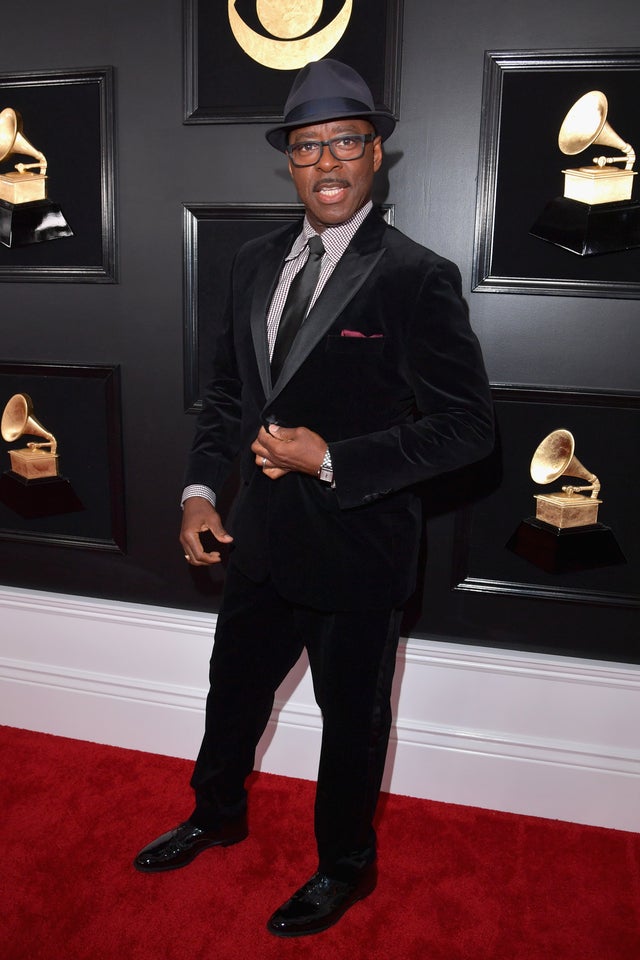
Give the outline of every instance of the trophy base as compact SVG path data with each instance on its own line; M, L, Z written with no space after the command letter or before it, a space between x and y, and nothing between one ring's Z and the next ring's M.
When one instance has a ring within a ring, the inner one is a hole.
M640 201L623 201L591 205L577 200L565 197L556 197L548 203L538 219L530 229L530 234L581 256L589 256L626 250L640 247Z
M74 491L69 480L62 477L51 477L27 480L11 471L6 471L0 478L0 500L9 508L24 518L35 518L81 511L85 508Z
M7 247L25 246L31 244L73 236L73 232L62 213L59 205L47 199L15 204L0 199L0 242Z
M580 527L558 528L532 517L522 521L506 545L508 549L549 573L560 573L584 570L604 566L626 563L626 559L617 543L615 536L610 528L600 523Z
M57 454L53 454L39 450L32 450L27 448L16 450L9 450L9 455L11 467L11 472L27 480L59 476L58 468L59 458Z
M555 528L565 528L590 526L597 523L598 513L598 508L602 501L596 498L584 496L580 494L571 495L563 492L549 495L539 494L534 496L536 503L536 519L542 521Z

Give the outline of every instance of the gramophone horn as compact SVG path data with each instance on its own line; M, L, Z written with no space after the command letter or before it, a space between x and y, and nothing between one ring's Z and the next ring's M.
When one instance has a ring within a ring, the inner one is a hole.
M33 416L33 401L28 394L20 393L12 396L7 403L4 410L0 426L0 431L4 440L11 443L24 435L37 436L43 437L51 446L51 453L55 454L57 445L56 438Z
M13 108L5 108L0 113L0 162L13 153L20 154L34 157L40 165L40 173L45 174L47 164L44 154L33 146L22 133L22 121L20 116Z
M636 158L632 147L621 138L607 122L608 102L604 93L595 90L589 92L576 101L567 114L561 126L558 137L558 143L562 152L568 155L574 155L580 153L592 144L600 144L613 147L622 151L626 155L618 159L626 161L626 169L631 169Z
M567 429L558 429L549 434L540 444L534 453L530 468L531 477L538 484L548 484L565 474L572 477L580 477L587 480L592 490L592 496L596 497L600 486L597 477L585 468L574 454L575 444L573 435Z

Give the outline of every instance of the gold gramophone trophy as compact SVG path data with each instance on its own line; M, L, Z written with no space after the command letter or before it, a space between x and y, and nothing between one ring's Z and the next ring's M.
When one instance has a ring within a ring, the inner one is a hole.
M60 206L47 198L47 161L43 153L27 140L22 131L22 117L14 109L7 107L0 112L0 162L15 154L35 158L33 163L16 163L13 170L0 172L0 242L8 247L21 246L74 235L61 211Z
M573 435L567 429L558 429L549 434L536 449L531 462L530 473L535 483L546 485L565 475L587 480L587 484L579 486L567 485L562 487L560 491L549 494L536 494L536 518L560 529L590 525L597 523L598 507L602 502L598 497L600 483L595 475L589 472L574 455L575 443ZM582 496L586 492L590 492L589 496Z
M35 417L33 411L33 402L28 394L19 393L12 396L5 406L0 427L0 431L4 440L11 443L26 435L44 437L44 442L29 442L25 448L9 450L11 469L15 474L26 480L58 476L58 465L57 442L55 438Z
M635 153L631 145L623 140L607 122L608 102L604 92L593 89L575 102L565 117L558 135L559 149L570 157L597 145L622 151L620 156L594 156L592 165L564 169L564 195L550 201L530 231L532 235L551 242L581 256L589 256L640 247L640 203L633 199Z
M565 429L557 429L544 438L535 451L530 466L530 475L536 483L544 485L552 483L562 477L587 481L583 484L568 484L551 493L533 495L536 502L536 516L523 520L506 546L548 572L558 573L626 562L611 529L598 522L600 482L575 456L575 442L572 433Z
M0 432L5 441L12 443L25 436L34 436L44 438L39 442L29 441L25 447L8 450L11 469L0 476L0 500L26 518L74 511L83 508L68 480L59 474L59 462L56 437L35 418L33 402L27 393L17 393L11 397L5 406L0 425Z

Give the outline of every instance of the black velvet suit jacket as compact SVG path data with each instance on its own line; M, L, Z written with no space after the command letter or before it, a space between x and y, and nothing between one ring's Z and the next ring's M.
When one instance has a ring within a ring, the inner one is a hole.
M223 327L215 345L214 373L205 395L184 482L205 484L219 492L237 452L241 452L241 490L229 524L236 563L249 576L259 581L269 573L278 589L287 599L324 610L353 610L391 607L402 604L413 590L421 523L415 484L487 456L493 445L493 417L489 389L478 343L470 327L457 267L389 227L375 210L363 222L302 327L276 383L271 385L265 318L282 263L300 227L288 227L245 245L236 256ZM249 448L262 424L275 421L287 427L304 426L320 434L330 446L336 489L310 476L292 473L274 482L263 476Z

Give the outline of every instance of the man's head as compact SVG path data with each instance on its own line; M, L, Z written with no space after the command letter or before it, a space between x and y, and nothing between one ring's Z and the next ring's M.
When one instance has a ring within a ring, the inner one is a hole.
M312 227L320 234L326 226L334 226L350 219L371 197L374 175L382 163L381 139L369 121L359 118L344 118L293 129L289 136L289 148L292 152L289 161L289 170ZM303 156L311 151L319 157L309 165ZM355 159L341 159L351 154ZM301 150L303 157L295 156Z
M358 73L350 67L337 61L326 59L306 65L295 79L285 106L283 123L267 132L267 139L275 148L288 153L290 172L311 223L318 232L328 226L345 222L370 199L374 175L382 163L382 141L390 135L395 126L395 119L387 111L375 109L370 90Z

